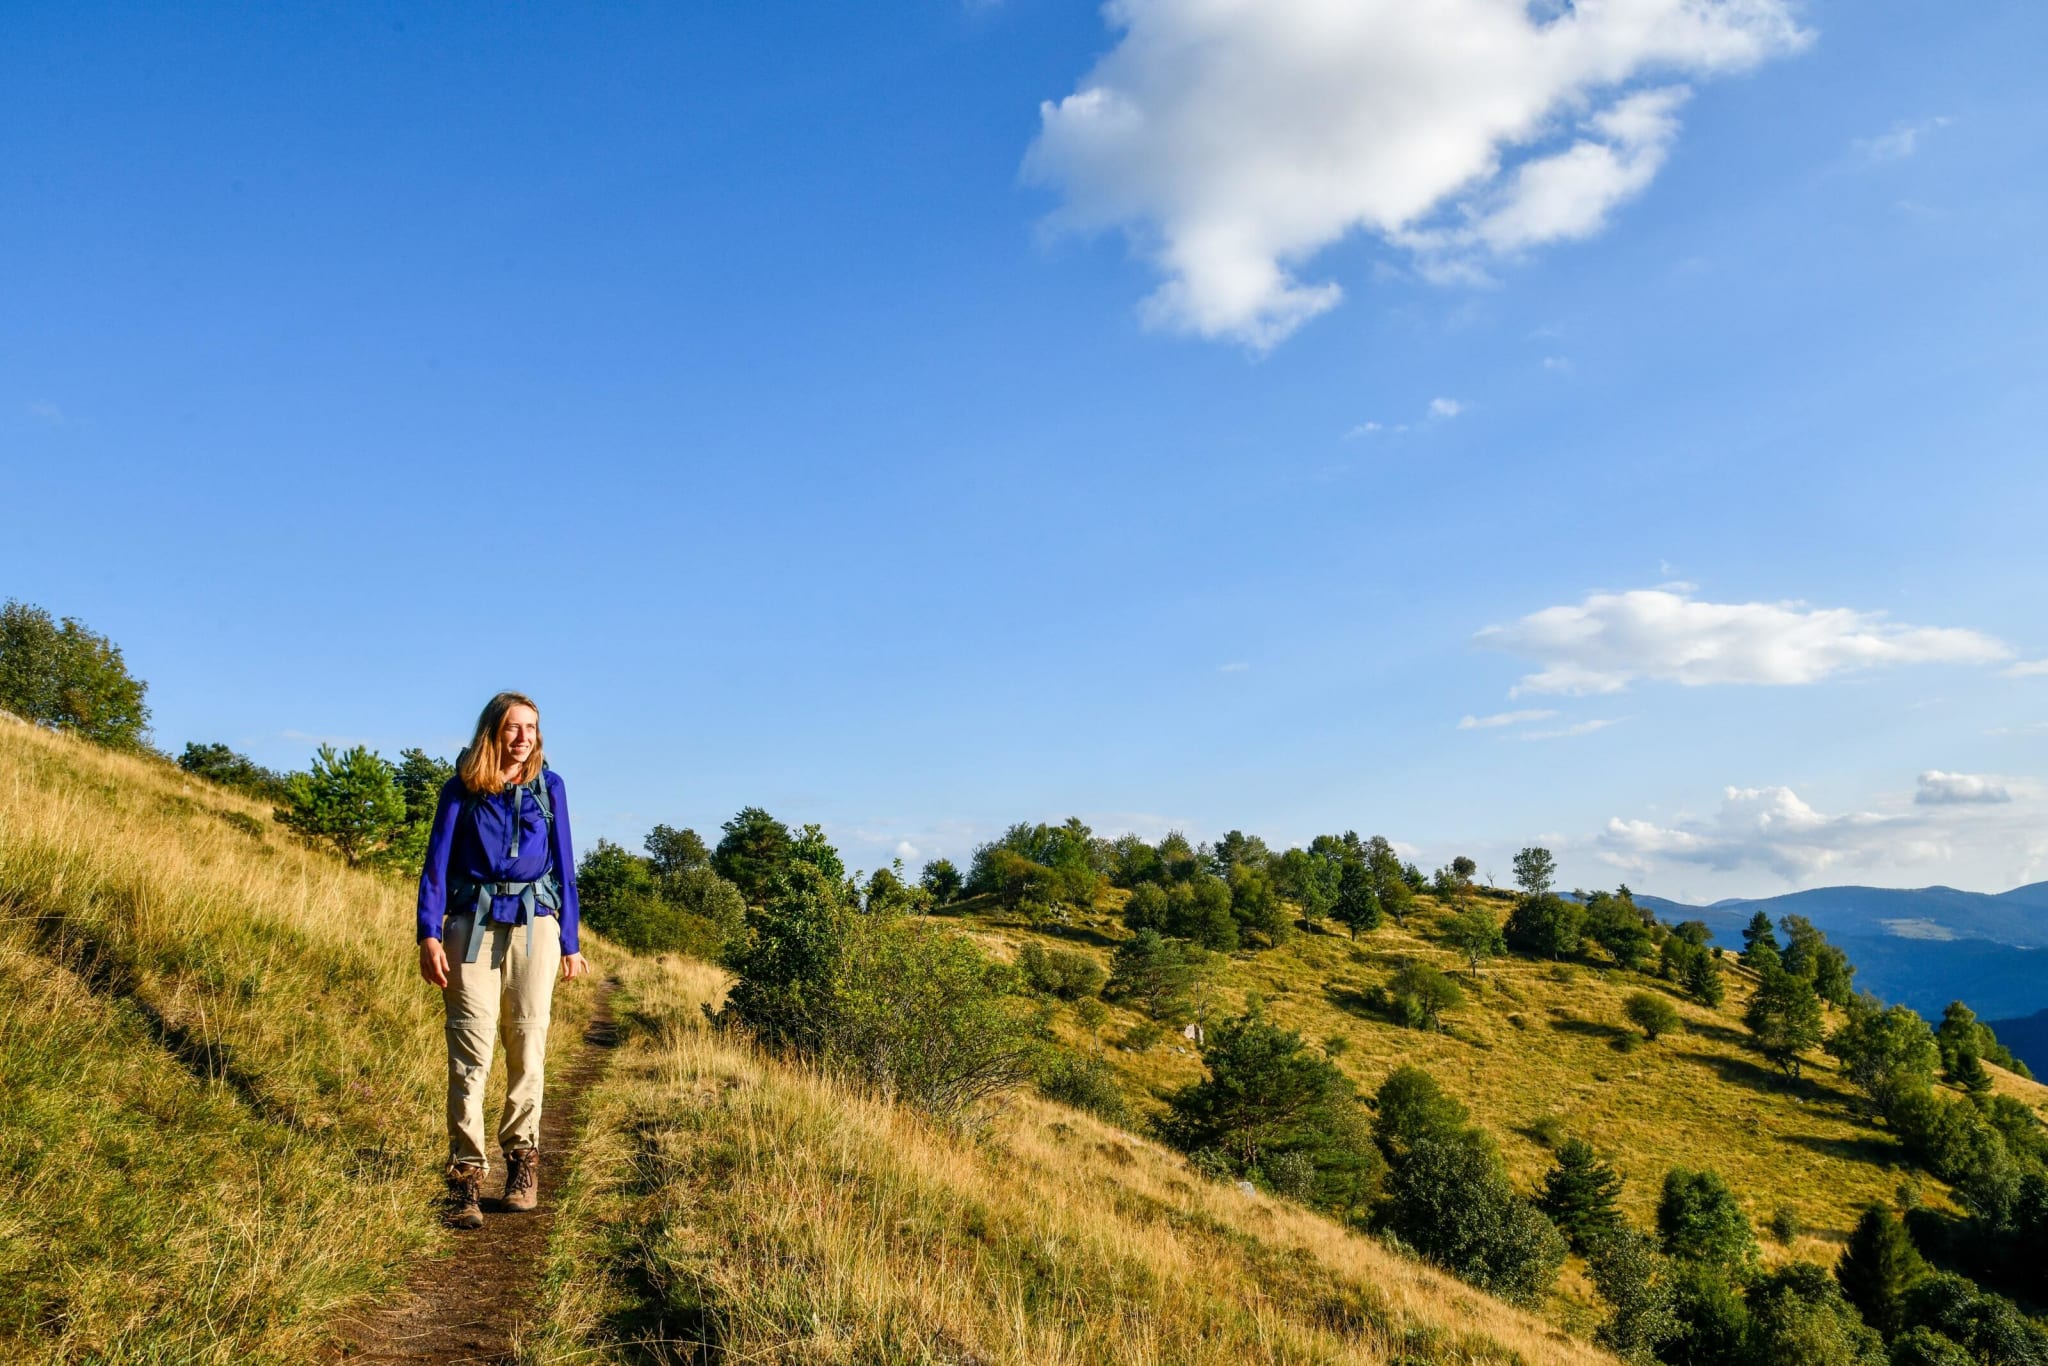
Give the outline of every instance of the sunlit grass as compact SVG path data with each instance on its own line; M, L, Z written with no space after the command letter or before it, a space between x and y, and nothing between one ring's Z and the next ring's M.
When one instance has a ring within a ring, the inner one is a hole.
M581 1166L558 1227L550 1320L524 1344L523 1360L687 1358L693 1344L715 1343L724 1360L775 1362L1588 1362L1608 1359L1543 1323L1298 1207L1196 1178L1178 1156L1064 1107L1019 1095L975 1137L944 1129L710 1031L696 1005L721 993L723 978L703 965L675 959L635 965L626 982L637 1022L596 1101Z
M295 846L270 822L268 808L147 759L118 755L16 723L0 723L0 1356L12 1360L301 1360L313 1353L341 1309L391 1284L408 1256L442 1240L430 1214L440 1158L443 1062L439 997L415 976L410 888ZM588 994L562 993L552 1046L574 1047Z

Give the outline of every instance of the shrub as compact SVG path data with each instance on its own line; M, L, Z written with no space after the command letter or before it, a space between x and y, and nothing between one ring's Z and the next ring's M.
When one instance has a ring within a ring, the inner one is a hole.
M1757 1250L1750 1223L1732 1191L1716 1173L1675 1167L1666 1176L1656 1216L1665 1251L1673 1256L1709 1263L1740 1275L1755 1261Z
M1428 1072L1411 1065L1402 1065L1389 1074L1375 1093L1373 1105L1372 1137L1389 1162L1397 1162L1416 1143L1426 1138L1448 1140L1463 1132L1469 1120L1464 1105L1443 1091Z
M1130 1027L1120 1041L1120 1046L1130 1052L1145 1052L1155 1046L1166 1037L1167 1031L1163 1026L1153 1020L1141 1020Z
M1095 1114L1112 1123L1129 1126L1132 1117L1128 1102L1116 1080L1113 1068L1100 1056L1080 1054L1064 1049L1047 1049L1039 1062L1036 1077L1038 1089L1051 1099Z
M1246 1015L1216 1025L1202 1051L1210 1075L1168 1097L1169 1113L1159 1124L1162 1137L1185 1153L1219 1152L1237 1175L1273 1181L1276 1170L1286 1175L1293 1196L1346 1217L1363 1211L1378 1192L1384 1165L1371 1142L1351 1083L1327 1058L1309 1048L1298 1034L1271 1023L1255 1005Z
M281 803L287 799L288 791L285 776L265 768L221 743L203 744L193 742L186 745L176 762L185 772L274 803Z
M1803 1228L1796 1210L1789 1205L1780 1205L1773 1212L1767 1226L1774 1240L1787 1247L1798 1238Z
M1079 951L1054 948L1050 951L1035 943L1027 943L1020 951L1017 962L1027 984L1034 990L1069 1001L1095 996L1104 986L1105 972L1092 956Z
M1633 1229L1618 1226L1606 1233L1592 1250L1590 1269L1596 1290L1613 1308L1612 1316L1596 1332L1596 1340L1629 1361L1654 1362L1658 1347L1678 1337L1683 1329L1677 1313L1673 1268L1651 1239Z
M1662 996L1646 991L1635 991L1625 1000L1624 1011L1628 1019L1642 1030L1648 1039L1654 1041L1662 1034L1676 1030L1681 1025L1681 1018L1675 1007Z
M1388 984L1394 1014L1411 1027L1439 1028L1442 1011L1458 1008L1462 1003L1462 992L1450 978L1432 965L1412 962L1398 971Z
M1565 1241L1546 1218L1514 1193L1498 1156L1477 1132L1468 1132L1449 1139L1432 1136L1419 1138L1393 1166L1385 1219L1390 1229L1419 1253L1481 1288L1517 1304L1532 1304L1546 1292L1566 1254Z
M1811 1263L1795 1262L1768 1272L1746 1294L1750 1310L1749 1351L1754 1361L1796 1363L1802 1366L1887 1366L1882 1337L1863 1322L1824 1269Z

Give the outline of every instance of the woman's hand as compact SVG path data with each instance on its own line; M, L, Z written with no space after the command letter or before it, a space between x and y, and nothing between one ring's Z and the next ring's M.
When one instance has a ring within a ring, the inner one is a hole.
M565 981L571 981L585 974L588 970L588 965L583 955L578 952L566 955L561 960L561 978Z
M448 986L448 960L440 940L430 937L419 942L419 968L421 976L428 984L444 989Z

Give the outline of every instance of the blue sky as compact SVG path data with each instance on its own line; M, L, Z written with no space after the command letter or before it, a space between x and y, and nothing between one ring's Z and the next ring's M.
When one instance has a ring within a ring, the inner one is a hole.
M1457 0L1434 33L1393 0L880 5L128 8L17 4L0 32L0 589L113 635L150 686L159 743L222 739L270 764L299 766L322 737L452 751L490 691L533 691L586 842L667 822L712 830L743 803L826 825L857 863L955 857L1010 821L1082 815L1103 831L1385 832L1429 866L1468 851L1499 872L1532 839L1557 849L1565 880L1703 898L1838 881L2000 888L2047 875L2048 623L2042 618L2048 113L2036 81L2048 10L2020 0L1960 4L1618 1L1601 10Z

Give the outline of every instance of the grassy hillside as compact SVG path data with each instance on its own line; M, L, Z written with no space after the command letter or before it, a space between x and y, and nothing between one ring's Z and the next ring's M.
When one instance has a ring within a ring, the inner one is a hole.
M339 1310L390 1283L407 1255L446 1239L427 1216L443 1151L441 1005L415 974L410 890L292 845L270 821L268 809L155 762L118 755L17 723L0 722L0 1360L292 1361L310 1357ZM561 992L553 1044L573 1046L587 994Z
M723 994L723 976L704 965L673 959L629 965L630 1037L593 1103L591 1131L558 1235L551 1318L525 1344L522 1361L688 1359L798 1363L1498 1362L1563 1363L1611 1360L1542 1322L1292 1205L1194 1178L1180 1157L1063 1107L1020 1095L973 1137L951 1133L711 1032L698 1006Z
M1728 959L1727 997L1718 1009L1706 1009L1648 973L1509 957L1486 965L1475 983L1456 954L1435 941L1441 910L1423 897L1405 929L1390 922L1355 941L1343 932L1300 935L1278 950L1232 955L1213 989L1212 1018L1237 1011L1251 992L1263 998L1269 1016L1315 1041L1329 1041L1337 1063L1368 1093L1398 1064L1413 1063L1428 1070L1498 1137L1517 1184L1533 1191L1552 1162L1551 1147L1559 1136L1577 1135L1594 1143L1626 1179L1622 1209L1637 1224L1651 1226L1663 1175L1674 1165L1713 1168L1733 1184L1760 1230L1780 1207L1792 1210L1803 1232L1789 1249L1766 1242L1767 1259L1796 1255L1831 1264L1865 1204L1891 1198L1912 1166L1892 1137L1870 1119L1830 1058L1809 1054L1801 1081L1788 1081L1747 1046L1742 1014L1755 979ZM1401 1028L1363 1009L1361 998L1413 958L1457 974L1466 1002L1446 1016L1444 1033ZM1195 1047L1176 1036L1139 1053L1115 1043L1141 1016L1116 1008L1098 1036L1132 1099L1157 1110L1160 1096L1203 1075ZM981 913L962 919L995 952L1008 956L1031 940L1092 953L1107 971L1114 943L1124 936L1115 905L1106 903L1080 922L1048 935ZM1649 1043L1624 1019L1623 1000L1640 989L1669 998L1686 1022L1683 1031ZM1583 1283L1568 1276L1551 1316L1584 1328L1593 1314ZM1997 1071L1999 1088L2048 1110L2048 1088ZM1059 1027L1076 1046L1095 1046L1067 1009ZM1921 1175L1923 1199L1945 1201L1941 1184Z

